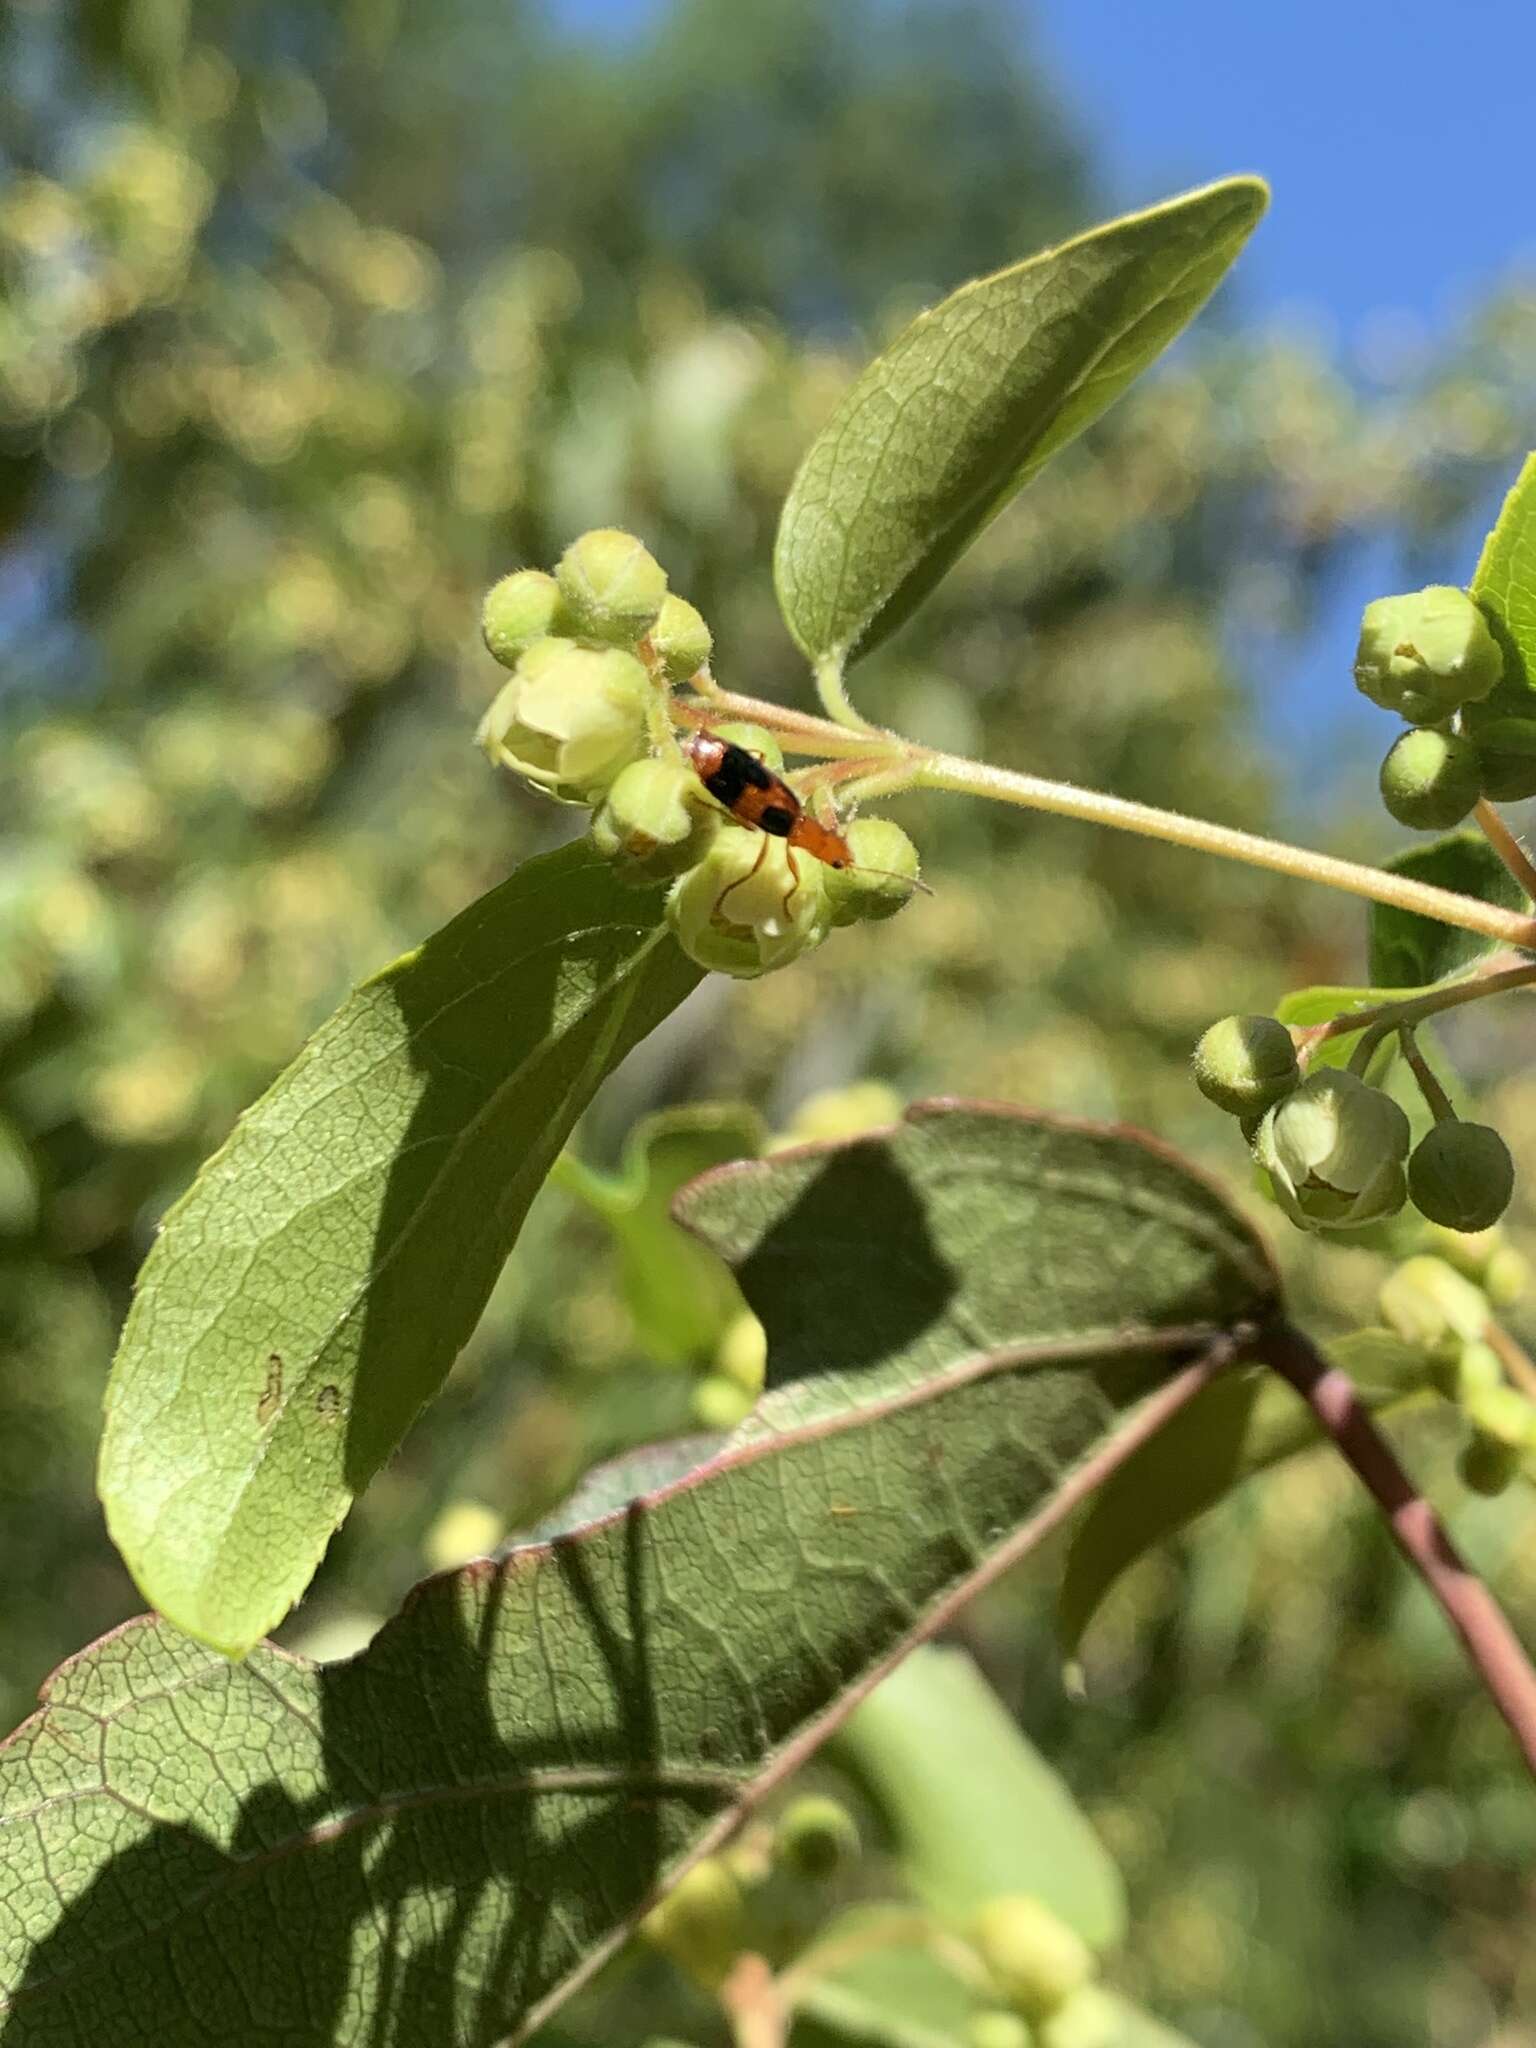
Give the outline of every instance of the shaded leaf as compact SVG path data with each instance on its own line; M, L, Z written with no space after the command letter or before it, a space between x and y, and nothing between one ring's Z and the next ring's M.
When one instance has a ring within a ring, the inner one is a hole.
M597 1084L700 978L658 924L659 896L621 888L608 865L578 846L532 862L351 996L240 1123L172 1212L143 1269L109 1384L100 1481L112 1533L146 1597L183 1629L235 1654L276 1624L302 1591L353 1496L388 1457L471 1333L536 1191Z
M1180 1532L1244 1481L1322 1440L1308 1409L1284 1382L1256 1369L1227 1375L1202 1390L1166 1427L1134 1453L1099 1490L1073 1534L1058 1597L1057 1630L1064 1656L1074 1657L1091 1618L1124 1572L1154 1547ZM1325 1346L1331 1361L1349 1373L1364 1404L1375 1411L1401 1405L1422 1396L1424 1371L1421 1355L1389 1330L1370 1327Z
M8 1881L0 1897L0 2048L96 2048L153 2027L157 2048L368 2041L370 2048L476 2048L531 2032L583 1981L690 1858L717 1847L913 1643L931 1633L968 1591L1030 1550L1138 1435L1174 1411L1197 1378L1169 1378L1203 1336L1273 1311L1274 1281L1260 1243L1210 1186L1146 1140L974 1108L933 1106L900 1132L716 1172L695 1188L689 1210L717 1247L742 1260L741 1284L764 1318L781 1385L711 1464L559 1540L428 1582L353 1663L320 1667L262 1646L234 1665L153 1619L129 1625L62 1669L38 1714L0 1754ZM841 1236L803 1238L796 1221L829 1191L854 1199ZM881 1232L884 1268L849 1254L859 1226ZM989 1182L1007 1241L982 1229Z
M813 664L868 652L904 621L980 531L1053 454L1102 413L1198 312L1224 275L1266 207L1268 190L1260 180L1235 177L1118 220L964 287L916 319L860 375L802 460L782 511L775 548L775 584L788 629Z
M1369 910L1369 977L1382 990L1416 989L1458 975L1501 947L1497 940L1387 905L1373 903ZM1406 850L1385 863L1386 871L1402 874L1512 910L1527 908L1526 897L1482 834L1464 830Z
M1125 1934L1125 1898L1119 1873L1059 1774L1036 1752L965 1651L934 1646L915 1652L855 1711L837 1738L840 1758L851 1762L883 1811L905 1876L918 1896L936 1911L962 1924L992 1897L1016 1893L1034 1894L1097 1950L1115 1945Z
M641 1347L658 1359L682 1364L711 1356L726 1323L741 1309L739 1290L717 1257L671 1219L672 1198L686 1183L715 1165L760 1153L767 1133L759 1115L743 1105L694 1104L668 1109L641 1120L629 1134L619 1174L606 1176L565 1155L556 1165L556 1178L600 1215L612 1230L618 1255L620 1284Z

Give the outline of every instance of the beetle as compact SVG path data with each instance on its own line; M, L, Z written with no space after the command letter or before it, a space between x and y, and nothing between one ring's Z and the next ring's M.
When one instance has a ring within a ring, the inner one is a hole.
M851 850L842 834L812 817L790 785L752 752L705 729L692 733L683 750L707 790L739 822L808 852L831 868L844 869L853 864Z

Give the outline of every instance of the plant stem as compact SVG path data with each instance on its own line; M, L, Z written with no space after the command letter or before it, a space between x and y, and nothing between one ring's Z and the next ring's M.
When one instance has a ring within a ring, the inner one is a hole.
M1431 1070L1420 1049L1411 1026L1404 1024L1399 1027L1398 1036L1401 1050L1424 1100L1437 1123L1456 1121L1455 1112L1448 1097Z
M815 665L815 677L818 694L831 719L840 726L866 734L878 731L853 706L844 686L842 664L834 657L826 657Z
M1536 946L1536 916L1510 911L1446 889L1209 822L1102 793L940 753L915 755L913 785L973 794L1112 827L1338 889L1520 947Z
M1536 866L1493 804L1486 798L1479 800L1474 809L1474 819L1489 842L1528 897L1536 901Z
M674 710L692 725L712 725L724 719L740 719L766 725L782 740L787 751L826 756L854 756L865 758L877 752L899 755L907 745L895 735L872 727L859 734L819 717L747 695L716 688L702 704L674 700Z
M1514 988L1536 985L1536 962L1512 961L1502 954L1485 963L1477 972L1460 982L1412 998L1344 1012L1320 1024L1295 1032L1298 1061L1304 1067L1314 1051L1326 1040L1364 1030L1367 1034L1351 1061L1352 1068L1362 1073L1381 1038L1403 1023L1411 1025L1440 1012Z
M1417 1492L1387 1441L1381 1436L1345 1374L1325 1361L1302 1333L1285 1324L1264 1332L1252 1352L1289 1382L1384 1511L1397 1544L1448 1618L1519 1746L1529 1769L1536 1777L1536 1673L1502 1610L1484 1584L1461 1559L1428 1502Z
M1482 1332L1482 1338L1496 1353L1508 1377L1528 1398L1536 1399L1536 1365L1518 1341L1497 1320L1490 1318Z

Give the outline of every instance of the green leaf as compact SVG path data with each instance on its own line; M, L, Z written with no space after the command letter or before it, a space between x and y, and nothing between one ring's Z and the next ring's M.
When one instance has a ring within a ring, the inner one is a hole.
M557 1163L555 1177L599 1214L612 1230L618 1255L621 1288L641 1346L658 1360L674 1363L696 1362L712 1355L726 1323L741 1310L740 1292L719 1259L671 1219L671 1202L680 1188L706 1170L727 1161L760 1154L767 1133L757 1113L742 1105L696 1104L661 1111L639 1122L630 1134L619 1175L603 1175L566 1155Z
M1184 1529L1248 1478L1320 1442L1320 1433L1308 1410L1288 1386L1262 1371L1228 1375L1202 1390L1164 1429L1127 1459L1097 1493L1074 1533L1058 1597L1057 1632L1065 1657L1075 1656L1089 1622L1122 1574L1150 1550ZM1350 1374L1365 1405L1375 1411L1402 1405L1423 1395L1424 1367L1420 1354L1388 1330L1369 1328L1327 1345L1329 1360Z
M390 1454L471 1333L534 1195L598 1082L699 980L659 923L659 897L621 888L608 864L576 846L532 862L349 998L240 1124L170 1215L143 1269L109 1384L99 1483L113 1536L146 1597L181 1628L234 1655L246 1651L298 1598L353 1497Z
M852 1949L865 1951L825 1975L812 1974L797 1993L790 2048L828 2048L828 2044L867 2044L867 2048L969 2048L968 2021L986 2003L977 1990L949 1968L934 1949L923 1942L911 1908L896 1904L860 1907L840 1916L826 1932L825 1943L830 1954ZM813 1949L805 1965L814 1972L817 1958Z
M1461 974L1501 947L1495 940L1401 909L1373 902L1369 912L1369 974L1371 982L1386 991L1413 990ZM1526 908L1528 900L1482 834L1463 830L1406 850L1385 863L1386 870L1458 892L1513 911Z
M768 1331L779 1387L710 1464L566 1536L429 1581L357 1659L325 1668L261 1646L235 1665L152 1619L128 1625L61 1670L37 1715L0 1754L8 1881L0 1894L0 2005L4 2048L92 2048L152 2030L157 2048L267 2048L272 2041L368 2040L369 2048L476 2048L533 2031L597 1966L690 1859L720 1846L914 1643L932 1634L969 1592L1032 1548L1125 1450L1198 1383L1177 1368L1210 1338L1273 1312L1275 1281L1259 1240L1208 1184L1148 1140L1001 1112L937 1105L897 1132L716 1171L687 1197L694 1225L731 1258Z
M1528 456L1487 538L1469 590L1485 614L1505 656L1504 672L1490 697L1477 707L1475 721L1481 738L1484 720L1536 718L1536 453Z
M791 634L813 664L840 666L856 652L867 653L906 619L974 538L1056 451L1091 423L1184 328L1215 289L1266 208L1268 188L1256 178L1232 178L1104 225L1052 250L968 284L914 321L858 378L801 462L782 512L774 550L779 603Z
M905 1875L919 1897L935 1910L962 1924L992 1897L1023 1892L1038 1897L1097 1950L1116 1945L1125 1931L1125 1898L1119 1873L1057 1772L1035 1751L965 1651L928 1646L909 1657L852 1715L837 1739L840 1757L850 1762L881 1805Z

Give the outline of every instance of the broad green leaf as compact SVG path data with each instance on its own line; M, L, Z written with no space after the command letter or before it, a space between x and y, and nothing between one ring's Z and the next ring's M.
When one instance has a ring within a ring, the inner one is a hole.
M1057 1632L1065 1657L1074 1657L1088 1625L1115 1582L1142 1556L1192 1523L1244 1481L1322 1440L1308 1409L1284 1382L1257 1371L1229 1374L1202 1390L1167 1427L1135 1452L1098 1491L1074 1533L1058 1597ZM1365 1406L1377 1411L1402 1406L1423 1396L1424 1364L1419 1354L1389 1330L1369 1328L1328 1344L1327 1357L1351 1376Z
M279 1620L302 1591L351 1500L390 1454L471 1333L535 1192L599 1081L699 980L658 923L659 897L621 888L608 865L577 846L529 863L406 957L355 992L246 1116L168 1218L142 1272L109 1384L100 1483L112 1533L147 1599L184 1630L239 1655Z
M1372 903L1369 913L1369 974L1371 982L1383 990L1416 989L1460 974L1499 948L1499 941L1386 905ZM1386 869L1509 909L1526 909L1526 897L1482 834L1463 830L1409 849L1385 863Z
M1528 719L1536 717L1536 453L1528 456L1484 545L1469 591L1488 618L1505 656L1505 671L1490 698L1478 710L1479 732L1485 719Z
M775 549L775 580L782 612L793 637L812 663L836 666L874 647L904 621L981 530L1056 451L1099 416L1194 317L1223 277L1265 209L1268 188L1255 178L1232 178L1106 225L966 286L917 318L858 378L801 462L781 515Z
M352 2039L375 2048L478 2048L531 2033L589 1975L690 1859L719 1846L912 1646L934 1632L967 1594L1036 1544L1136 1439L1175 1411L1199 1377L1178 1369L1210 1338L1273 1314L1274 1279L1258 1239L1207 1183L1145 1140L982 1110L932 1106L901 1132L715 1172L689 1198L694 1225L732 1259L767 1328L780 1386L711 1463L559 1539L429 1581L354 1662L323 1667L261 1646L236 1665L152 1619L128 1625L62 1669L38 1714L0 1754L7 1883L0 1891L0 2048L93 2048L153 2031L156 2048L251 2048ZM801 1230L834 1195L839 1229Z
M837 1738L838 1750L875 1796L890 1829L905 1877L924 1903L963 1925L989 1898L1012 1893L1034 1894L1098 1950L1115 1945L1125 1934L1125 1898L1119 1873L1058 1774L1032 1747L968 1655L959 1649L926 1647L910 1656L854 1713Z
M671 1200L686 1183L716 1164L761 1153L766 1133L760 1117L745 1105L697 1104L665 1110L643 1120L631 1131L618 1175L603 1175L566 1154L557 1164L554 1176L602 1217L614 1234L621 1288L641 1347L659 1360L680 1364L704 1359L713 1354L724 1326L741 1308L739 1291L716 1255L702 1247L671 1218Z

